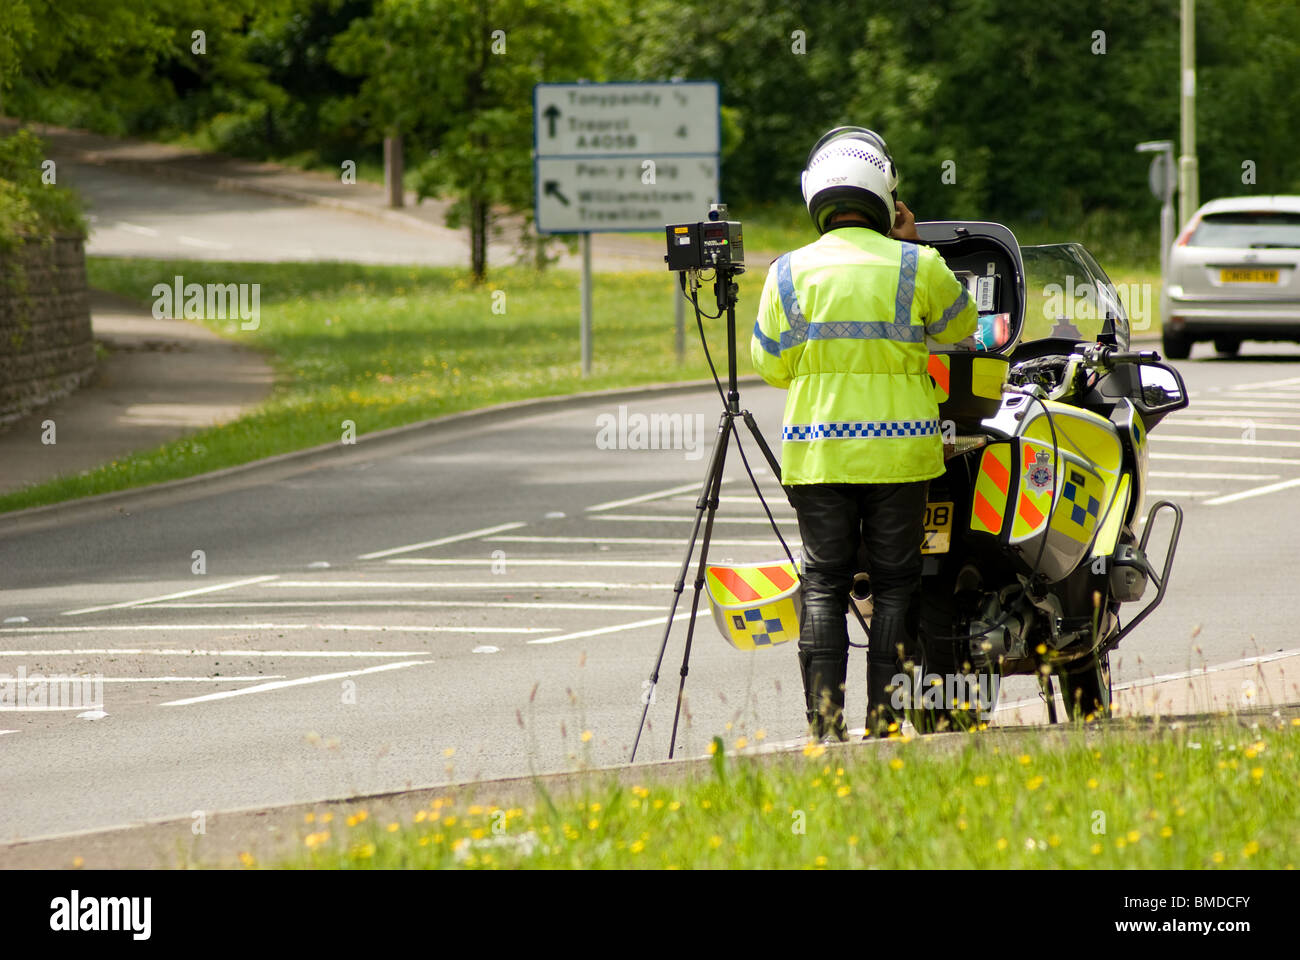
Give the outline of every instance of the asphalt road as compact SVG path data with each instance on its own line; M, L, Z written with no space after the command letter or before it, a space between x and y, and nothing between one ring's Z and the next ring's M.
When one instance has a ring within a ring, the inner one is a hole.
M622 762L628 755L720 407L716 394L701 391L627 402L627 417L682 414L677 450L600 449L601 415L619 417L619 402L608 398L486 426L463 425L358 447L340 447L336 458L271 467L87 515L75 510L41 521L0 519L0 673L103 674L103 717L82 718L79 710L0 712L0 839L30 838L205 811L310 800L445 782ZM1117 683L1293 648L1300 494L1300 350L1248 345L1242 359L1183 362L1193 404L1153 433L1153 492L1182 502L1188 518L1167 604L1126 642L1114 664ZM794 739L802 733L802 698L792 644L748 655L729 648L705 619L691 660L682 755L699 755L714 734L756 742ZM713 556L767 561L781 556L732 454ZM684 634L680 622L671 641L642 757L664 758ZM782 393L754 386L741 395L770 437L778 436ZM848 702L855 711L864 703L865 659L853 651ZM793 512L775 495L776 513L793 536Z
M61 181L77 189L87 199L89 226L86 254L101 256L248 262L333 261L379 264L467 267L469 260L469 231L425 223L418 229L332 207L224 189L188 181L160 179L106 167L62 159L59 168ZM662 241L608 234L596 237L592 247L594 271L662 270ZM489 263L495 266L515 263L518 251L512 243L493 239L489 244ZM580 267L578 255L564 251L558 265L569 268Z

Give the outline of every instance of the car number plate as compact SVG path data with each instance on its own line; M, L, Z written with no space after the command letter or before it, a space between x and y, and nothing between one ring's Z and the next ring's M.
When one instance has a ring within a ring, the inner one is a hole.
M922 546L922 554L938 554L947 553L950 549L954 502L932 502L927 504L924 521L925 535Z
M1277 284L1279 277L1279 272L1275 269L1229 269L1225 268L1220 270L1220 279L1222 283L1266 283Z

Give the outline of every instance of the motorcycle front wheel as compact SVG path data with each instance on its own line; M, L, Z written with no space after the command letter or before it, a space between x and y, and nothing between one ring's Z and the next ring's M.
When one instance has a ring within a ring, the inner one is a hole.
M1072 720L1082 720L1090 716L1094 719L1103 719L1111 716L1112 702L1112 687L1108 652L1098 656L1095 652L1066 665L1057 672L1068 717Z

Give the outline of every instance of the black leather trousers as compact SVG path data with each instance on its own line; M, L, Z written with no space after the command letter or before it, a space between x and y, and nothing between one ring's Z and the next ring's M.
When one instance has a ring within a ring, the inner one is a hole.
M902 653L915 653L919 623L922 553L928 481L892 484L823 484L793 485L786 488L797 514L803 546L802 612L798 647L809 721L817 737L832 733L845 737L844 699L849 643L846 616L853 576L864 567L870 578L873 608L868 659L867 733L881 733L898 715L890 703L893 677L902 671Z

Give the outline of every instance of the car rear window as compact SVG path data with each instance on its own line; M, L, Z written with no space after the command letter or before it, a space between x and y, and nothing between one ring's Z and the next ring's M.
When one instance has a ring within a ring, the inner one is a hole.
M1289 212L1260 211L1256 212L1232 212L1206 215L1188 240L1190 246L1243 248L1300 247L1300 213Z

